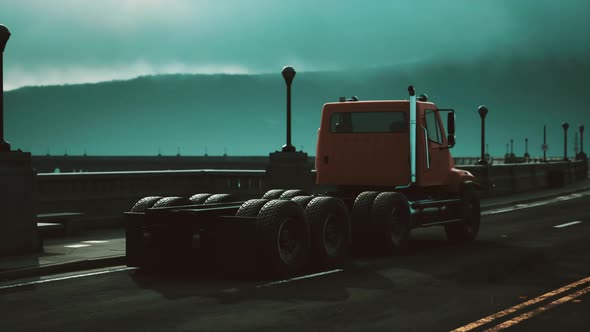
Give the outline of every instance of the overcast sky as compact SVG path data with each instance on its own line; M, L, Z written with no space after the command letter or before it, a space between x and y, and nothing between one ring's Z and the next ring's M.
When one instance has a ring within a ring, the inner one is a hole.
M259 0L1 0L0 5L0 23L5 25L13 32L5 51L5 89L10 90L21 86L89 82L130 78L140 75L166 73L244 73L277 72L287 63L301 71L351 68L355 67L388 65L419 61L440 61L444 59L473 59L487 53L553 54L558 53L588 54L590 47L590 0L451 0L445 1L433 0L405 1L391 0L299 0L295 1Z

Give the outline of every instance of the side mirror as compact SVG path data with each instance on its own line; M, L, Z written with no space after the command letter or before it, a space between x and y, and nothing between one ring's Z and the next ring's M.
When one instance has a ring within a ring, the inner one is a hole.
M456 140L455 135L448 135L447 138L447 143L449 147L453 147L456 143Z
M450 136L453 135L454 137L455 133L455 116L454 112L450 112L447 116L447 127L448 133L446 133Z
M453 147L456 143L455 130L455 116L454 112L449 112L447 115L447 131L448 129L447 138L447 143L449 147Z

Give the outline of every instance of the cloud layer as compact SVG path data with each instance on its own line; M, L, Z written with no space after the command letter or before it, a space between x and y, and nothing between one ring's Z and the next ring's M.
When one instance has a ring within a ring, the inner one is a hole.
M304 0L289 2L269 0L223 0L218 1L160 0L49 1L35 0L5 0L0 3L1 22L10 28L12 35L5 53L5 89L11 89L26 85L58 84L123 79L141 75L182 72L197 73L202 72L245 73L276 72L287 62L302 70L343 69L396 64L416 60L434 62L453 60L465 61L489 54L508 55L553 56L559 54L588 54L590 50L590 21L586 19L590 8L590 2L583 0L569 0L567 4L546 0L486 0L475 2L467 0L446 1L426 0L407 2L386 0L364 1Z

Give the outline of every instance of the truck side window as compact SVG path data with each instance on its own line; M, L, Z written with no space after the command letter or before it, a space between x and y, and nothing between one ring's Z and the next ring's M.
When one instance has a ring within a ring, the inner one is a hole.
M407 127L407 120L404 112L396 111L363 111L359 112L336 112L331 115L330 124L330 131L333 133L398 133L405 132Z
M442 138L441 132L437 118L437 113L433 110L425 110L425 119L426 127L428 134L428 138L432 141L441 144L443 143Z

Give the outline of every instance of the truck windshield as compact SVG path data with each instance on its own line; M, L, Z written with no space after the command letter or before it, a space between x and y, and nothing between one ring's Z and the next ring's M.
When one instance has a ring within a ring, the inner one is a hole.
M371 112L336 112L331 115L330 130L333 133L398 133L406 131L406 113L399 111L373 111Z

